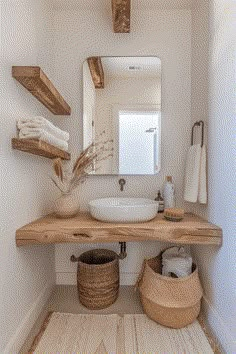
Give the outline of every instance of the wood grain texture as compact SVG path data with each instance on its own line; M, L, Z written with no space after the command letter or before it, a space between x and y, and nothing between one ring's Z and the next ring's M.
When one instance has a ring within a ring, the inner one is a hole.
M130 31L130 22L131 4L131 0L112 0L112 9L113 25L113 29L114 33L129 33Z
M87 213L79 213L76 217L69 219L61 219L57 218L53 215L49 215L33 222L21 228L16 231L16 240L17 246L23 246L33 244L81 243L98 243L121 242L142 241L153 240L178 244L193 244L222 245L222 230L218 227L210 223L199 217L190 214L186 214L183 220L179 222L171 222L164 219L162 215L157 215L156 218L148 222L123 224L119 223L107 223L95 220Z
M56 158L60 158L66 160L70 160L70 155L69 153L51 145L43 141L36 139L23 139L13 138L12 141L12 148L15 149L33 154L41 156L52 159Z
M104 73L101 58L101 57L96 56L98 57L91 57L87 58L87 60L89 67L91 75L94 85L96 89L104 88Z
M34 96L55 115L71 115L71 109L70 107L63 98L45 74L40 67L34 66L12 66L12 76L20 83Z

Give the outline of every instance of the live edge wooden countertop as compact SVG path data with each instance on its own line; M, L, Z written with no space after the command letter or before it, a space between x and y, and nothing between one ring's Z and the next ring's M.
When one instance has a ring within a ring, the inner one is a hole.
M192 214L186 214L183 220L179 222L173 222L165 220L162 214L158 214L155 219L148 222L136 223L107 223L95 220L87 213L79 213L75 218L63 219L58 218L53 215L49 215L24 226L16 231L16 240L17 246L25 246L35 244L79 243L101 243L142 241L153 240L178 244L193 244L222 245L222 230L217 226L208 222L203 219Z

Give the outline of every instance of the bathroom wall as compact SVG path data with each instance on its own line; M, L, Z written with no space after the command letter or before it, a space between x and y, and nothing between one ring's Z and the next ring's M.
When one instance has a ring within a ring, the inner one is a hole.
M72 157L75 158L82 149L82 64L87 57L95 55L110 56L122 56L151 55L159 57L162 62L162 168L160 174L156 176L136 177L128 176L124 192L119 192L118 177L106 176L101 177L92 176L79 188L78 193L82 209L86 209L88 201L97 197L116 196L135 196L155 198L158 188L162 187L165 175L173 175L177 190L177 205L183 205L182 193L183 187L183 178L186 152L189 145L191 122L191 14L189 1L176 1L166 2L167 8L161 7L162 1L149 2L148 6L143 2L134 3L132 11L132 30L130 34L113 34L112 29L111 9L104 2L94 3L78 1L66 2L56 1L56 11L54 19L55 41L55 81L58 87L63 89L72 107L72 116L60 123L62 127L69 130L71 137L70 147L72 151ZM143 258L152 254L156 255L163 245L147 242L128 244L128 257L121 265L122 269L121 280L123 284L133 284L140 269ZM72 254L78 255L84 250L90 249L91 245L56 245L56 271L58 284L76 284L76 264L72 264L69 259ZM105 246L118 250L118 244Z
M1 175L0 220L1 224L0 245L0 353L18 353L20 348L24 341L47 299L55 282L54 275L54 247L37 246L16 248L15 241L15 232L18 228L48 212L50 208L50 202L53 198L52 188L50 184L48 175L51 167L51 161L44 158L11 149L11 138L16 136L16 120L21 117L28 117L36 115L42 115L51 118L47 110L17 82L11 76L11 65L42 65L46 72L51 78L52 70L50 51L51 43L48 39L50 32L51 15L46 0L2 0L1 5L1 103L0 155Z
M208 8L209 6L208 1L204 0L193 1L192 6L192 49L191 82L191 112L192 126L196 121L203 120L204 122L204 143L208 150L208 101L209 97L208 88L209 54L209 47ZM208 215L207 205L204 205L186 202L186 208L206 219L207 219ZM201 143L201 127L194 127L194 143ZM189 146L191 141L189 136Z
M235 189L236 183L236 128L235 105L236 51L235 34L236 22L235 15L236 11L235 1L219 0L210 1L200 0L193 10L193 18L201 18L193 27L193 34L195 33L197 41L195 43L199 51L197 56L193 56L193 61L196 61L196 68L202 59L204 70L204 63L209 60L209 72L207 84L199 71L200 79L195 75L195 82L199 81L200 85L195 91L196 106L195 118L199 119L196 113L199 108L199 115L209 111L208 120L208 181L209 194L208 213L210 221L222 227L223 231L223 244L222 248L194 246L192 250L198 263L205 293L203 305L204 311L213 333L221 344L222 352L229 353L236 353L236 265L235 261L236 247L235 237L236 233L236 193ZM205 56L206 51L201 51L203 45L206 49L206 32L210 32L209 41L209 55ZM198 96L203 102L203 108L197 105ZM208 107L205 99L209 90ZM207 18L209 13L209 22Z

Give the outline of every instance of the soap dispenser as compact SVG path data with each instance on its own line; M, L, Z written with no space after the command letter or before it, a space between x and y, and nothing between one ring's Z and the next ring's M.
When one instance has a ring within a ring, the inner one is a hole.
M158 201L158 213L160 213L164 212L164 199L162 198L160 190L158 190L158 194L156 198L155 197L155 201Z
M175 189L174 185L172 181L172 176L167 176L166 179L164 186L164 207L167 208L171 208L175 207Z

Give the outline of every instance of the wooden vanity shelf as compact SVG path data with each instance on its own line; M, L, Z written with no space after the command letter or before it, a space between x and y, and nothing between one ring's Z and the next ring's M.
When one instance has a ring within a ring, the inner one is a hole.
M52 159L56 158L60 158L64 160L70 160L70 155L69 153L51 145L43 141L35 139L23 139L13 138L12 141L12 148L15 149L33 154L41 156Z
M12 76L20 83L34 96L55 115L71 115L71 108L66 102L40 67L36 66L12 66Z
M222 243L222 230L218 227L208 222L203 219L192 214L186 214L183 220L179 222L173 222L165 220L162 215L158 214L156 218L148 222L140 223L121 224L100 222L95 220L87 213L79 213L76 217L69 219L61 219L57 218L53 215L49 215L33 222L21 228L16 231L16 240L17 246L25 246L35 244L79 243L100 243L123 242L138 242L151 240L156 241L167 242L177 244L187 244L216 245L220 246Z

